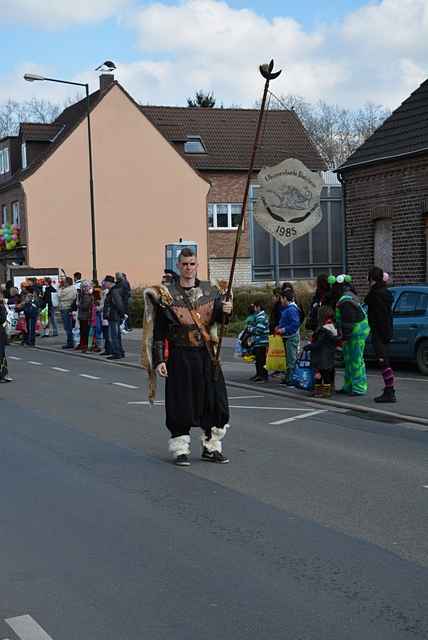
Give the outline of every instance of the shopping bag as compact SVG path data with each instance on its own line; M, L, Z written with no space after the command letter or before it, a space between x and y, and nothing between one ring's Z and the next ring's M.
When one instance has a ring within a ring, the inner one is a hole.
M310 358L310 351L302 351L296 363L292 376L292 383L295 387L306 390L312 390L314 386L315 372L311 365Z
M40 312L39 317L42 328L46 328L48 325L49 321L48 306L46 305Z
M286 357L283 340L281 336L277 335L269 335L269 344L267 356L266 361L266 368L268 372L272 372L279 371L283 372L286 368Z
M235 341L234 352L234 357L238 358L242 358L243 354L243 351L240 339L237 337Z
M88 341L88 348L91 349L95 346L96 342L95 341L95 335L96 327L92 326L91 326L89 330Z

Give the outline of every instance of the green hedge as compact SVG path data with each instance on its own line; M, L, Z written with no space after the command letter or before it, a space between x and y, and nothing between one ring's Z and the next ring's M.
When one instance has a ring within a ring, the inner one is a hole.
M236 335L243 326L243 322L247 316L250 305L257 301L261 302L268 313L271 311L273 289L270 287L263 288L253 287L238 287L233 290L234 296L234 309L232 318L227 331L227 335ZM129 309L130 313L130 319L133 327L142 327L143 321L144 308L143 289L139 288L133 290ZM295 284L296 297L307 313L314 289L305 282Z

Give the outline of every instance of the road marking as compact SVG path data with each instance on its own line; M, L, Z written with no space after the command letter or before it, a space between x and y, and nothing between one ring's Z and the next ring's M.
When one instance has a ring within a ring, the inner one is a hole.
M283 407L263 406L257 406L235 405L230 405L230 408L240 409L263 410L286 411L306 411L306 409L298 408Z
M249 399L261 398L266 397L263 395L249 395L245 396L228 396L228 400Z
M134 401L126 403L129 405L145 405L147 406L152 404L149 401ZM164 401L154 401L153 405L154 404L155 405L163 406L165 404Z
M80 377L82 377L93 380L99 380L100 378L101 377L95 376L94 376L87 374L82 374L81 372Z
M428 489L428 485L423 485L423 489L424 488Z
M273 422L269 423L272 425L278 425L294 421L296 420L314 416L323 413L327 412L327 410L317 410L319 411L306 412L308 413L301 414L293 417L287 418Z
M29 615L24 615L7 619L5 621L12 629L21 640L53 640L35 620Z
M125 388L132 389L139 389L139 387L137 386L131 385L124 383L118 382L114 382L111 384Z
M52 367L53 370L63 372L70 372L70 370L59 367Z
M34 365L38 366L42 366L42 363L35 361L28 361L28 363Z
M18 361L23 359L20 357L13 356L9 356L8 355L9 359L13 360L17 360Z

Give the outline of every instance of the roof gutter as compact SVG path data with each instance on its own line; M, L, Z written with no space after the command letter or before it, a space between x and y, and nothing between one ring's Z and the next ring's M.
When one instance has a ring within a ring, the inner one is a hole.
M333 170L336 173L340 173L349 169L356 167L372 164L379 162L398 159L404 157L417 155L428 151L428 147L424 147L424 148L413 151L396 154L392 156L386 156L364 161L348 164Z

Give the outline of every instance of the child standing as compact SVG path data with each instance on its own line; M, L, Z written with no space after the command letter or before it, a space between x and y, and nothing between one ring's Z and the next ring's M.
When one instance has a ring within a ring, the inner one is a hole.
M268 381L268 374L265 367L266 363L266 359L269 342L269 319L261 303L257 300L252 307L253 312L247 319L247 329L252 341L252 351L255 357L256 374L251 380L255 382Z
M300 330L301 318L299 309L294 300L293 290L287 289L281 292L281 303L283 307L279 324L275 331L276 334L283 336L286 353L286 373L284 378L280 383L290 386L292 385L292 377L296 362L298 349L300 342Z
M309 351L311 355L311 364L315 371L315 388L313 394L316 397L330 397L334 388L335 366L335 352L338 340L338 333L334 323L334 310L327 306L321 306L318 310L318 329L314 332L311 343L307 344L304 348L305 351Z

